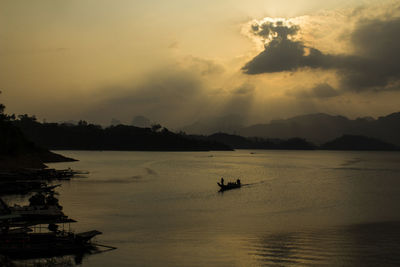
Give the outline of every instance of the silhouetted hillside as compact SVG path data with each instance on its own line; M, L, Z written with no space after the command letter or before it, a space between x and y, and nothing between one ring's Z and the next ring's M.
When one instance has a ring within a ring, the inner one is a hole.
M212 118L204 119L199 120L190 125L184 127L180 130L189 134L202 135L209 135L218 132L231 133L235 133L239 129L243 128L244 118L238 115L231 114L226 116Z
M227 145L233 148L238 149L282 149L305 150L310 150L316 148L314 144L310 143L303 139L299 138L292 138L287 140L277 139L250 138L246 138L241 136L222 133L217 133L212 135L208 136L199 137L207 140L216 141Z
M387 143L382 141L375 138L371 138L363 136L355 135L344 135L324 144L320 147L323 149L334 150L399 150L399 148L392 144Z
M45 166L44 163L51 162L71 161L74 160L58 154L49 151L36 145L31 141L26 138L19 128L13 125L8 116L1 112L0 117L0 169L32 168L40 168Z
M237 133L242 136L256 136L266 138L281 138L286 139L296 137L304 138L318 144L321 144L338 137L346 134L353 135L362 135L376 138L392 144L400 145L400 113L395 113L375 119L369 117L352 120L342 116L334 116L320 113L316 114L304 115L282 120L274 120L267 124L260 124L238 129Z
M173 133L159 125L155 125L150 128L143 128L123 125L111 126L104 129L100 125L89 124L84 121L80 121L78 125L49 123L39 123L34 118L25 115L14 121L14 124L20 128L29 138L38 144L49 149L76 150L127 150L150 151L196 151L219 150L231 150L231 148L223 144L214 141L193 139L186 135Z

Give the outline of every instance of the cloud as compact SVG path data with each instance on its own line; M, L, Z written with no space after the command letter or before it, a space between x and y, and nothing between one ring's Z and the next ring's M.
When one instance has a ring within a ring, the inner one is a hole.
M204 97L204 86L201 80L197 75L182 69L176 68L175 69L154 71L150 73L139 83L121 88L109 88L105 91L111 92L99 106L99 112L111 113L114 117L125 113L124 119L129 121L136 115L143 114L153 120L158 121L166 121L172 118L181 118L195 110L202 101ZM186 109L186 113L181 112Z
M237 95L248 95L253 93L255 89L253 85L246 83L244 84L243 84L237 88L233 90L233 93Z
M165 104L169 103L168 105L174 106L178 103L194 96L198 95L201 89L201 81L196 76L191 73L183 71L163 71L157 71L153 72L142 82L136 85L130 90L128 89L126 93L121 97L117 97L111 100L114 104L125 105L127 104L132 105L138 105L145 103L150 106L154 105L158 105L165 102Z
M168 45L169 50L170 49L175 49L179 48L179 42L175 41L171 43Z
M376 90L388 88L395 82L400 81L400 34L400 18L393 18L386 20L376 19L360 21L351 36L351 41L355 49L356 56L358 56L358 62L351 62L342 68L340 73L343 84L357 91L367 89L372 89Z
M265 49L258 55L244 66L242 69L246 74L250 74L269 73L295 70L304 64L302 62L305 54L305 47L303 43L299 41L295 41L290 39L298 33L299 27L295 25L284 23L284 21L279 21L273 22L268 21L257 24L257 23L251 25L251 33L260 37L265 41Z
M399 86L392 86L400 82L400 34L400 17L393 17L384 19L360 19L355 25L354 29L349 36L350 44L353 48L353 52L345 54L326 54L316 48L305 45L304 40L295 40L298 36L300 28L292 25L285 25L280 22L259 24L251 26L251 30L254 35L266 40L265 49L245 65L241 70L246 74L255 74L281 72L288 71L293 72L304 68L313 69L331 70L336 72L341 90L360 92L370 90L374 91L389 90L398 90Z
M305 67L317 68L318 67L327 68L331 65L329 56L324 55L317 49L305 47L303 43L299 41L294 41L287 39L275 39L266 45L265 50L255 57L242 68L245 74L252 74L269 73L287 71L294 71L300 68ZM307 51L309 54L305 55Z
M265 49L242 68L243 72L247 74L253 74L270 73L286 71L294 71L300 68L308 67L313 68L322 68L326 69L333 68L335 64L332 56L323 54L322 52L315 48L306 46L302 41L296 40L300 27L289 22L280 20L273 22L263 22L259 24L253 24L251 27L252 34L261 37L265 42Z
M308 90L295 90L287 91L286 95L293 96L300 98L313 98L326 99L338 96L342 93L340 92L327 83L321 83L316 85L312 88Z
M327 83L321 83L312 88L310 92L311 96L317 97L320 98L326 98L338 96L340 93Z
M214 88L215 82L224 72L223 66L212 60L188 56L181 60L170 62L162 67L152 70L145 74L140 78L116 85L111 85L98 90L92 98L101 100L94 104L80 116L90 121L94 120L98 122L101 117L101 123L104 124L109 122L111 118L115 118L124 123L130 124L134 118L140 115L149 118L150 122L161 123L166 126L171 127L179 126L184 121L189 121L203 114L211 113L217 107L221 108L222 96L215 100Z
M196 57L192 56L188 56L184 58L184 63L190 71L197 73L199 73L203 76L210 75L217 75L222 74L225 70L223 66L212 60Z
M292 24L294 23L283 21L284 20L279 20L274 22L268 21L263 22L259 24L255 23L251 25L251 30L253 34L261 37L265 40L278 39L287 39L291 37L296 35L300 29L299 26Z

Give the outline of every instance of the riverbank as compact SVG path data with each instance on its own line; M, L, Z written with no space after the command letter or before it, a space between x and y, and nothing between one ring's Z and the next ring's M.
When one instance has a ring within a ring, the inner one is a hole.
M44 150L34 152L30 152L22 154L14 155L0 155L0 170L9 170L9 171L27 168L32 168L39 169L47 167L45 163L66 162L72 162L78 160L71 158L43 149Z

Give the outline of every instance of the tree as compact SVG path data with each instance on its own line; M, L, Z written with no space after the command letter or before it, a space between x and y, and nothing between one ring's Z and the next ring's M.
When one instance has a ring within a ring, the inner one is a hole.
M19 120L23 123L30 123L37 122L37 119L35 115L31 116L27 115L29 114L24 114L22 115L18 115Z
M151 130L154 132L157 132L163 127L159 124L154 124L151 126Z
M78 122L78 126L88 126L88 124L85 120L81 120Z

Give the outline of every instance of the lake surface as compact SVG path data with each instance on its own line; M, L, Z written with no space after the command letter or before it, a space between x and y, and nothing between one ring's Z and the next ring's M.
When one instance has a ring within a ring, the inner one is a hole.
M79 178L65 183L58 189L60 201L66 214L79 221L74 227L75 231L99 230L104 233L97 238L97 242L118 247L117 250L85 257L81 266L283 266L331 265L335 266L400 265L400 152L363 152L239 150L226 152L113 152L57 151L66 156L76 158L80 162L49 164L53 168L70 168L90 171L88 178ZM250 184L239 189L219 193L216 183L222 177L227 181L240 178L243 184Z

